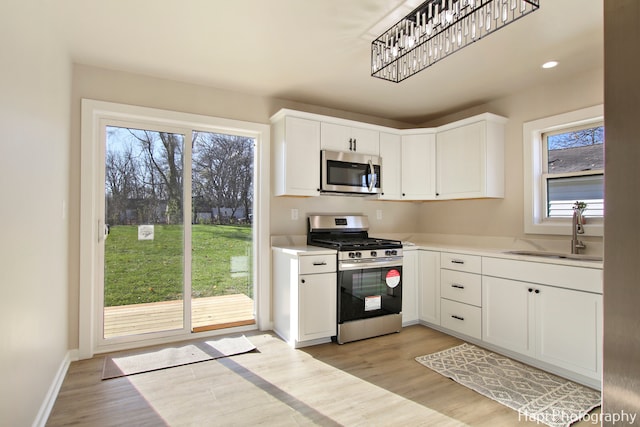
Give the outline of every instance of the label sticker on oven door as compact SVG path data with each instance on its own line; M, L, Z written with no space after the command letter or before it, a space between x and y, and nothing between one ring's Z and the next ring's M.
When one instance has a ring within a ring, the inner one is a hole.
M364 300L365 302L365 311L370 311L377 310L381 309L381 297L382 296L379 295L375 296L366 296Z
M386 282L387 286L391 288L395 288L400 282L400 274L398 270L392 269L390 270L389 270L386 276Z

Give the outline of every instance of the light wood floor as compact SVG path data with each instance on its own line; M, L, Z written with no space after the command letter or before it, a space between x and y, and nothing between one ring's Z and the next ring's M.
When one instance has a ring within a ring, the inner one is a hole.
M105 338L126 335L138 334L182 328L183 320L183 304L181 300L108 307L104 308L104 326ZM254 301L245 294L234 294L221 296L197 298L192 299L192 327L195 332L234 326L254 324Z
M251 425L302 426L310 425L333 426L535 426L534 422L519 420L516 412L478 394L418 364L413 358L461 344L460 340L422 326L417 325L406 328L400 333L342 345L326 344L295 350L269 332L244 333L259 348L256 352L154 372L100 381L104 356L72 363L51 413L47 426L85 425L90 426L247 426ZM579 426L593 425L584 421Z

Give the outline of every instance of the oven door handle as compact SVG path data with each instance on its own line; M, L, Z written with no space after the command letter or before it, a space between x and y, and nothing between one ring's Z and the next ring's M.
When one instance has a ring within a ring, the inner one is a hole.
M340 261L338 267L338 271L354 270L363 269L383 268L390 267L402 267L402 260L395 258L382 261L368 262L360 262Z

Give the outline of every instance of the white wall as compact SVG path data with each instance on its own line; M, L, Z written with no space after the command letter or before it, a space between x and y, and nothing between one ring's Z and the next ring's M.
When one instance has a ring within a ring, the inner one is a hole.
M0 18L0 124L1 133L0 168L0 364L0 426L27 426L37 421L41 407L67 355L68 342L68 217L65 212L69 197L69 100L71 71L70 62L49 21L54 3L43 0L28 1L12 0L3 2Z
M504 116L509 119L505 129L505 199L430 202L422 204L419 214L420 218L420 230L424 233L436 233L527 238L540 238L568 241L567 237L524 235L523 172L523 145L522 130L524 122L542 118L599 104L604 103L604 84L603 69L593 69L552 84L530 88L488 104L483 105L442 118L429 125L438 125L484 112L490 112ZM602 238L586 238L583 240L598 242Z

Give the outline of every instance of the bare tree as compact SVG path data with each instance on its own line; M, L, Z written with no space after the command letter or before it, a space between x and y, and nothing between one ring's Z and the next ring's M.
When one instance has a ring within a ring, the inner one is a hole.
M595 127L591 127L549 136L548 140L549 142L549 150L567 149L599 144L604 142L604 126L597 126Z
M209 201L212 207L215 207L220 216L224 208L231 209L228 220L234 218L239 207L243 207L247 219L253 199L252 187L253 177L253 139L241 136L212 133L199 133L195 141L193 151L193 173L194 193L199 199Z
M163 198L166 200L165 219L168 224L182 223L182 149L183 136L178 134L129 129L130 134L140 142L146 157L146 163L148 167L146 180L151 198L156 201Z

